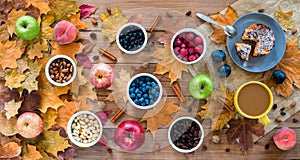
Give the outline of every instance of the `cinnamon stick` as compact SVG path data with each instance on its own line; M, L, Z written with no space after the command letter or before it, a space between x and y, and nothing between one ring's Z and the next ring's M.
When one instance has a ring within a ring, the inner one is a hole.
M117 61L117 59L115 55L107 51L102 48L99 48L98 51L102 53L102 54L108 58L113 61Z
M217 101L221 104L223 104L226 109L230 112L234 111L232 107L230 107L232 106L226 103L226 99L224 100L220 99L222 98L217 98Z
M111 117L110 121L112 122L115 122L125 111L126 110L126 106L121 108Z
M173 82L172 84L172 88L180 101L181 102L183 102L185 100L180 88L179 83L177 82Z
M156 27L158 23L158 22L160 19L161 18L159 14L157 17L156 15L156 19L155 17L154 21L151 26L149 30L150 35Z

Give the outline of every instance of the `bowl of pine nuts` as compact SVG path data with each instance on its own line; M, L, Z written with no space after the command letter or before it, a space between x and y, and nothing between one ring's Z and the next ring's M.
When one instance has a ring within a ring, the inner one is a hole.
M46 65L45 70L46 77L50 83L56 86L65 86L70 84L75 79L77 71L75 62L68 56L64 55L56 55L49 59Z
M89 111L79 111L72 116L68 122L67 131L68 136L71 141L71 142L80 147L90 147L96 144L100 139L102 135L102 132L103 128L100 119L93 113Z

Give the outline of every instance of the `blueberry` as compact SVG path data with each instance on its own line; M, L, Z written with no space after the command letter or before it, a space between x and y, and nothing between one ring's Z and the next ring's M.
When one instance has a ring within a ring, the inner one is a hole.
M147 84L143 83L142 86L142 87L146 87Z
M135 87L136 85L136 83L134 81L132 84L131 82L131 87Z
M283 71L279 70L274 70L274 71L271 77L277 84L281 84L285 81L286 77L285 73Z
M131 99L135 98L136 95L133 93L131 93L130 96L130 98L133 98Z
M136 94L140 92L140 89L138 88L136 88L134 92L136 93Z
M218 76L222 77L223 78L228 77L230 75L231 71L231 67L229 65L225 64L223 65L222 65L219 67L217 72Z
M153 99L153 95L149 95L149 99L152 100Z
M132 93L135 91L135 87L133 87L129 89L129 92Z
M151 82L152 87L153 86L157 85L155 82Z
M153 95L155 95L157 92L157 90L155 89L151 89L150 93Z
M139 101L140 103L144 102L144 98L142 97L138 99L140 100Z
M141 89L143 93L147 92L147 88L145 87L144 87Z
M145 77L140 77L141 82L142 81L145 81Z
M145 106L146 105L145 102L141 102L141 106Z
M145 99L150 97L149 96L148 94L144 94L143 96Z
M225 60L226 58L226 53L222 50L214 50L211 54L212 61L215 62L221 62Z
M140 81L139 84L141 87L143 85L143 81Z
M150 77L146 77L145 80L147 81L147 85L148 83L151 79Z
M155 95L156 98L159 97L159 92L156 92Z
M135 104L139 105L140 103L138 99L135 99L134 102Z
M150 85L146 85L146 89L148 90L152 87Z
M151 105L154 104L154 100L151 99L149 104Z
M150 101L149 99L145 99L145 104L148 105L149 105Z
M143 96L139 93L137 94L136 95L137 98L141 98Z

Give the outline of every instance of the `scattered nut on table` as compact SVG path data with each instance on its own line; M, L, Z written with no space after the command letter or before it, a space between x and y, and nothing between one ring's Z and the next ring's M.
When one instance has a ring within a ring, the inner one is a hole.
M82 143L88 143L92 142L96 140L100 133L100 127L99 123L95 117L91 115L83 114L75 118L71 126L72 130L72 134L75 140Z

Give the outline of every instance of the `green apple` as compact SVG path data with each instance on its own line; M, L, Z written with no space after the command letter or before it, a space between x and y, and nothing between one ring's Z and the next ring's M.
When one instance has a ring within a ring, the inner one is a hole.
M208 75L204 74L198 74L192 78L189 83L189 91L194 98L199 99L204 99L211 95L211 94L213 90L213 83L211 79Z
M15 25L15 29L17 36L24 40L31 40L37 37L40 32L40 28L39 24L36 19L30 16L22 16L17 20Z

